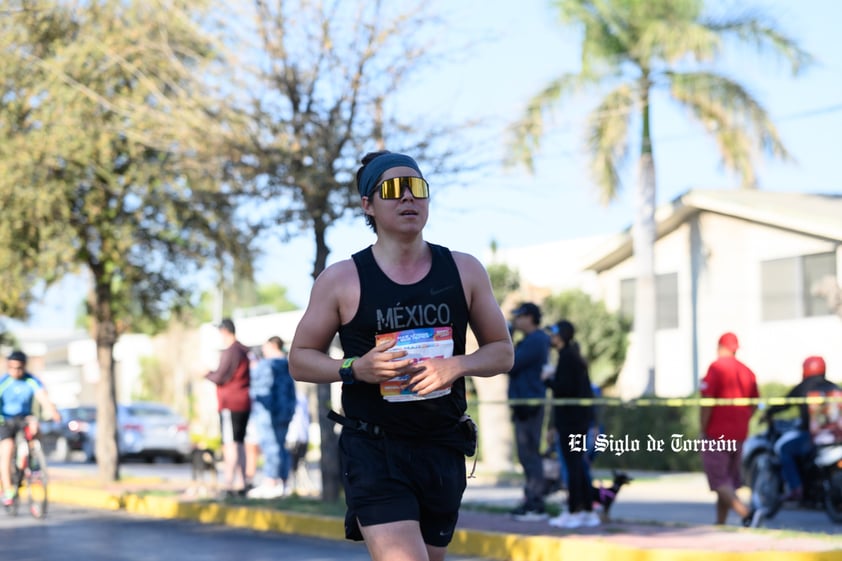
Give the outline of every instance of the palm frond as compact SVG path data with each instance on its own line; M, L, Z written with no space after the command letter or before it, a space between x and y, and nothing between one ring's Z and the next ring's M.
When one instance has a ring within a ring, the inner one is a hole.
M625 60L644 68L660 60L674 62L688 55L698 58L711 58L718 48L718 37L698 24L703 10L703 2L699 0L649 0L642 2L631 0L559 0L555 4L564 23L574 22L585 27L582 48L583 68L595 61L602 61L616 65Z
M637 93L632 84L626 83L611 91L588 116L587 133L587 145L590 156L590 166L593 177L599 188L601 203L606 204L614 199L621 187L619 169L627 160L629 149L629 124L637 105Z
M504 164L509 167L522 164L531 174L534 170L534 156L539 151L545 130L545 124L555 104L563 98L583 89L592 83L598 82L600 78L581 74L565 74L552 81L529 101L522 117L509 126L507 133L510 139L507 144L509 153L504 160Z
M744 187L754 187L756 183L756 171L753 163L755 153L760 152L782 160L792 160L791 156L785 147L767 111L742 85L727 77L709 72L694 72L690 73L670 73L666 75L670 82L671 93L674 99L687 108L716 140L724 167L734 171L740 175Z
M622 61L627 60L630 51L631 39L625 15L614 3L597 0L557 0L554 5L558 11L560 21L565 24L574 23L583 27L583 36L581 56L581 66L584 72L592 72L597 65L618 66Z
M648 61L661 60L668 64L672 64L690 56L696 60L710 60L717 54L720 49L721 40L715 33L693 21L669 19L653 21L644 29L634 46L635 59Z
M737 14L731 14L719 17L715 16L707 16L699 22L714 33L724 37L732 36L743 43L754 46L760 55L771 52L781 57L789 63L793 75L797 75L814 62L814 57L808 52L801 48L796 40L781 31L780 26L769 14L755 9L747 9Z

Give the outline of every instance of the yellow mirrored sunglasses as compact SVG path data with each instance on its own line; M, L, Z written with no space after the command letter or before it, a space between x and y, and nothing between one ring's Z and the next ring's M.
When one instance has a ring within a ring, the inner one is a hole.
M423 178L411 176L412 177L398 177L385 180L379 184L381 199L399 199L402 197L404 190L408 188L413 197L419 199L425 199L429 197L429 185Z

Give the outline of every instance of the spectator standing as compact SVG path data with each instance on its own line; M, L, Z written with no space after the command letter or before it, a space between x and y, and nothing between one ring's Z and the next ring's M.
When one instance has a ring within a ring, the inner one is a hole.
M702 465L708 480L709 488L717 494L715 524L725 524L729 510L733 509L743 520L743 524L755 526L759 520L746 504L737 496L736 491L742 484L740 467L742 454L742 445L748 434L748 424L756 406L746 405L716 405L700 407L700 431L703 438L710 440L726 440L734 443L734 451L701 451ZM710 366L700 385L701 396L708 398L758 398L759 394L754 373L735 356L739 346L737 336L729 331L718 339L717 358Z
M288 363L283 350L284 342L280 337L272 336L262 346L262 358L251 375L250 392L252 402L249 424L253 423L263 458L263 481L247 493L247 497L266 499L276 498L284 495L290 471L290 457L286 447L286 436L290 421L294 415L296 398L294 384L289 372Z
M475 454L476 434L472 421L466 417L465 376L491 376L507 371L512 365L512 346L506 323L493 294L487 272L475 257L427 242L422 235L429 213L429 186L415 160L407 155L383 151L365 155L356 176L363 212L377 239L373 245L325 269L314 283L307 308L297 328L290 352L291 372L296 380L317 383L342 382L343 417L332 413L329 417L342 425L339 450L347 508L345 528L348 539L364 540L373 561L443 561L455 529L466 480L465 455ZM345 359L335 360L327 352L337 332ZM477 338L478 350L465 355L468 325Z
M227 495L245 494L247 483L245 449L244 441L251 405L251 399L249 394L250 374L250 366L249 349L236 339L235 326L231 319L225 318L219 323L218 328L223 349L218 368L207 373L205 377L216 384L217 397L223 448L224 483ZM239 491L234 490L236 473L241 475L242 487Z
M524 496L523 502L511 512L512 517L521 521L545 520L548 516L545 511L543 460L541 454L541 441L544 424L544 403L539 404L515 404L511 406L512 420L514 426L517 454L525 475ZM545 399L547 390L540 376L549 356L550 338L540 325L542 315L539 307L530 301L522 304L513 311L512 325L514 329L521 332L523 336L514 349L514 364L509 373L509 382L508 399Z
M587 454L590 432L596 427L594 404L584 405L555 405L553 409L553 424L559 438L563 462L567 470L568 510L549 521L551 525L563 528L594 527L600 525L600 518L592 509L592 486ZM552 344L558 349L558 360L554 375L545 382L552 391L553 398L593 399L594 395L586 360L582 357L578 343L575 339L575 327L570 321L562 320L550 328Z

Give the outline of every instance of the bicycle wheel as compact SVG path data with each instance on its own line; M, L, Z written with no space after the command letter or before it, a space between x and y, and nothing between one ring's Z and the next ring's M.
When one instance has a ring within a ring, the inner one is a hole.
M33 440L30 444L30 451L29 464L26 479L26 495L30 512L33 517L40 519L45 517L47 513L48 499L48 479L46 459L39 441Z

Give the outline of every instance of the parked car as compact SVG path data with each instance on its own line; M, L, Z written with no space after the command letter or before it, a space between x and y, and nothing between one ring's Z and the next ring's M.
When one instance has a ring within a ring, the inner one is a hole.
M187 421L166 405L152 402L135 402L117 405L118 452L121 459L140 458L152 463L157 457L168 457L179 464L189 457L192 447L189 436L189 427ZM91 434L91 443L95 445L95 434Z
M42 421L40 425L41 441L45 451L58 461L69 461L73 452L83 452L88 461L93 459L92 437L96 416L96 407L91 405L74 407L60 408L61 421Z

